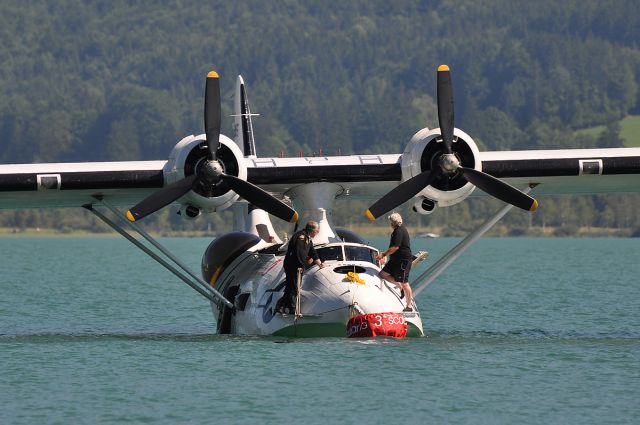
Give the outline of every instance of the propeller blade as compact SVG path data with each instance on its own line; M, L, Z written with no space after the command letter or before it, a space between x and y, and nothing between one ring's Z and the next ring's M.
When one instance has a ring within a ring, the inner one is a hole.
M452 153L452 148L454 125L454 117L453 94L451 75L449 67L443 64L438 67L437 78L437 100L439 125L442 137L446 147L447 153Z
M525 210L533 212L538 208L538 202L533 198L510 185L490 175L477 170L460 166L457 170L461 171L465 179L487 193L505 202Z
M402 183L390 191L377 201L364 213L369 220L373 221L388 212L410 199L430 184L440 174L437 167L436 169L425 171L417 175Z
M219 75L214 71L210 71L206 79L204 112L205 130L209 152L209 160L216 160L216 154L219 144L219 139L221 124L221 109L220 94Z
M298 216L297 212L287 205L260 188L246 181L232 175L222 174L221 177L228 187L232 190L255 206L285 221L292 223L298 221Z
M126 214L127 219L133 222L139 220L171 203L185 194L190 191L197 181L195 174L185 178L163 188L155 192L131 208Z

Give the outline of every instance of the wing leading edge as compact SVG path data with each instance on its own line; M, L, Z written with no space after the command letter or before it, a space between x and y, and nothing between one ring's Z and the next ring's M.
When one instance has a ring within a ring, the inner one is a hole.
M586 194L640 191L640 148L610 148L608 149L588 149L492 152L481 153L482 165L484 171L513 185L521 187L535 186L531 193L539 195L568 194Z
M167 161L133 161L127 162L63 163L31 164L0 165L0 209L35 208L76 207L95 202L94 196L102 196L117 206L126 206L164 186L164 167Z
M165 185L167 161L132 161L124 162L66 163L0 165L0 209L66 207L76 207L96 201L94 196L102 196L114 205L126 207L134 204ZM532 192L539 195L552 194L577 194L640 191L640 148L610 148L606 149L586 149L486 152L479 153L483 171L516 187L536 186ZM269 158L245 158L247 169L247 180L267 191L282 196L297 185L323 181L339 184L354 199L374 199L402 182L402 154L382 155L359 155L331 157ZM482 191L476 190L472 195L485 195Z
M534 186L532 193L541 195L622 192L640 192L640 148L610 148L606 149L576 149L558 150L481 152L479 156L483 171L512 185L521 188ZM353 198L374 199L402 182L402 155L355 155L346 157L279 158L255 158L248 162L248 180L272 192L285 193L297 185L322 181L337 183L344 187ZM477 189L472 195L487 195Z

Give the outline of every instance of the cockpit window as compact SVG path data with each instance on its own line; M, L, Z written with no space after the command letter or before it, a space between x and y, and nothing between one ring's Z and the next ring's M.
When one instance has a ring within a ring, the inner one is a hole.
M375 252L371 249L366 247L358 246L345 246L346 261L363 261L372 263L376 264L375 256Z
M316 249L316 250L321 261L328 261L326 260L335 261L343 261L342 246L330 246L326 247Z

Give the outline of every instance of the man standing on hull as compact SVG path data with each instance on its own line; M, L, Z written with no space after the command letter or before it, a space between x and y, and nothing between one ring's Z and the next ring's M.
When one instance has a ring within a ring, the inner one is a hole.
M388 218L393 230L390 240L389 248L376 256L376 260L382 260L384 257L389 256L389 260L380 272L379 277L393 284L400 289L406 298L406 307L403 311L408 312L412 311L412 300L413 302L412 290L408 280L413 258L410 246L410 238L406 227L402 226L402 216L398 213L392 213Z
M278 312L283 313L291 313L294 311L295 299L298 294L298 269L314 263L322 268L323 264L314 248L312 238L318 234L319 228L319 224L315 221L309 221L303 230L294 233L289 242L287 251L283 264L286 276L286 281L284 295L279 301Z

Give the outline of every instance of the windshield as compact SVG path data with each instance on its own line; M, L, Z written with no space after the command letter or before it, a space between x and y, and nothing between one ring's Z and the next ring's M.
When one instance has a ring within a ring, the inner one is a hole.
M315 248L321 261L359 261L378 264L375 258L377 253L375 249L366 246L348 245L341 245L334 245L317 248ZM344 248L344 254L343 251L343 246Z
M358 246L345 246L345 251L346 261L363 261L372 263L376 263L374 250L366 247Z
M316 249L319 257L322 262L329 260L338 261L343 261L342 247L338 245L339 246L332 246L320 248Z

